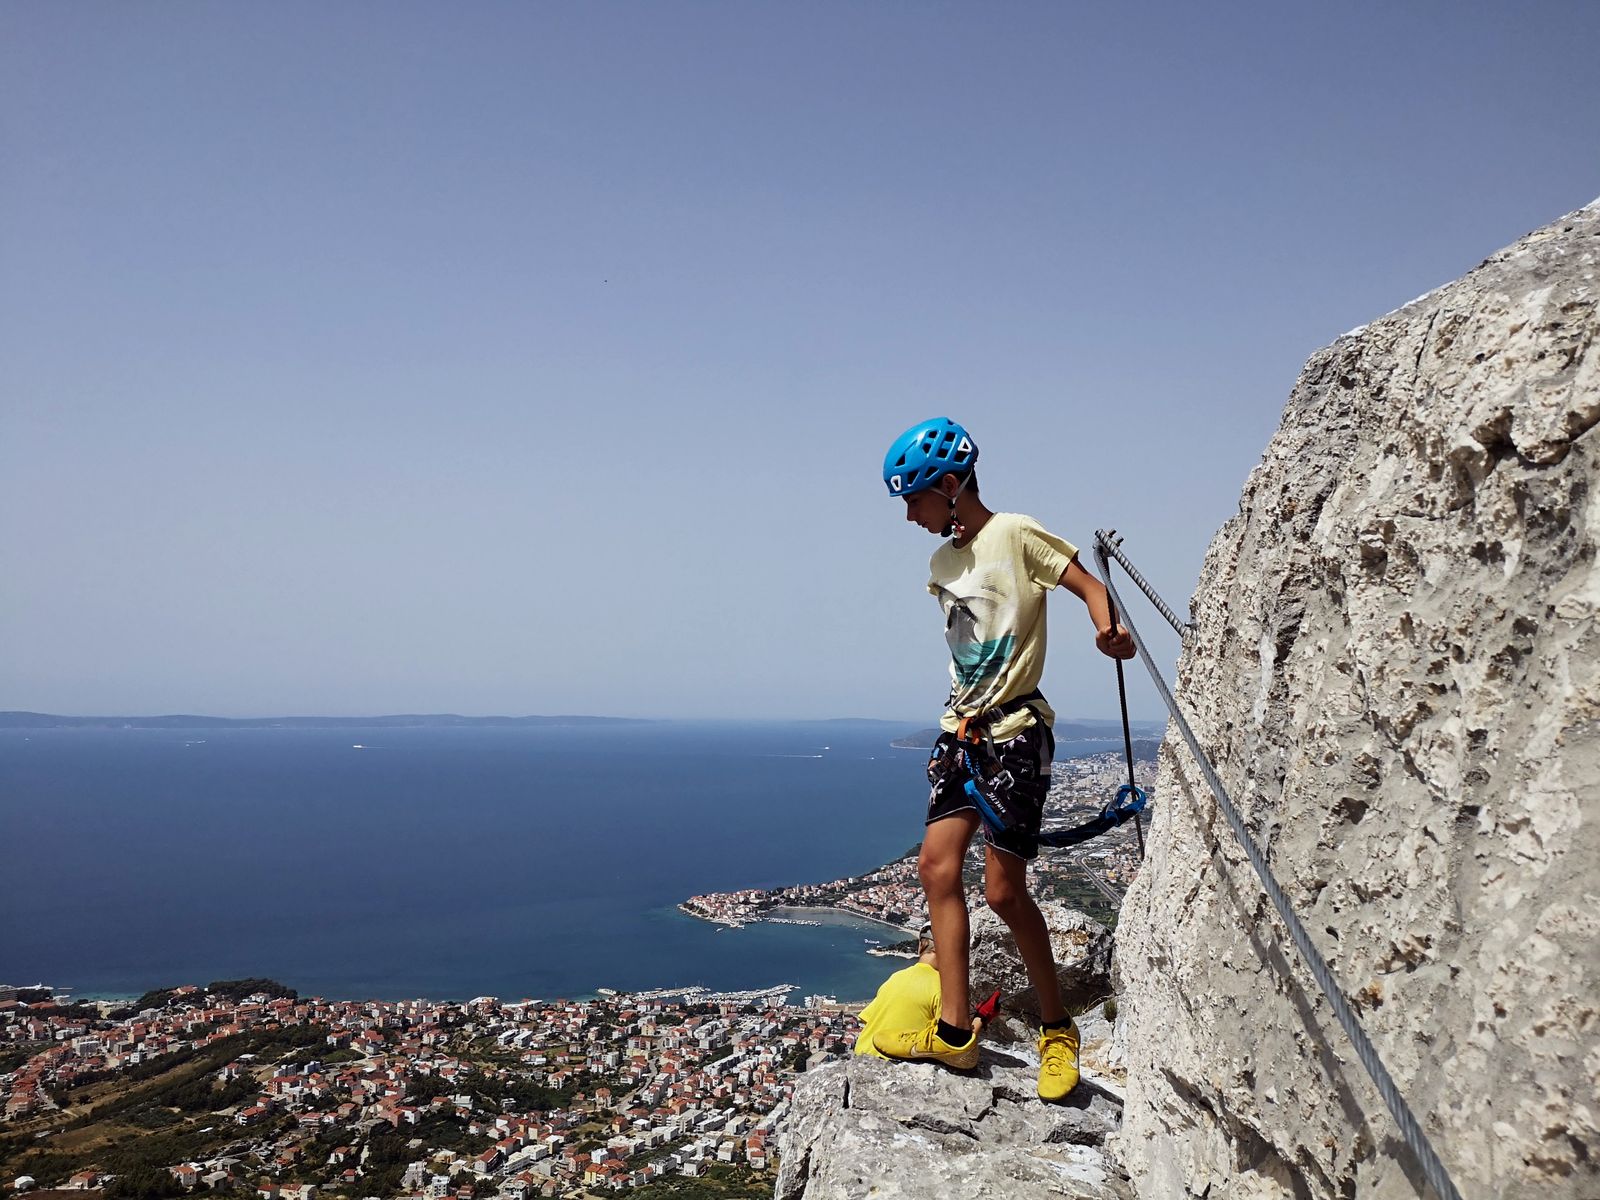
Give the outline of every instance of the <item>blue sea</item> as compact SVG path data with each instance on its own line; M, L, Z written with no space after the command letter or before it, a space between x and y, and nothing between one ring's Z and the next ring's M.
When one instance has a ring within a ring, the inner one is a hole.
M135 995L152 987L251 976L273 977L307 994L336 998L577 997L604 986L625 990L700 985L723 991L786 984L847 999L865 999L898 962L864 954L868 939L894 940L894 932L867 922L722 928L681 915L674 905L695 893L826 880L870 870L918 842L926 800L923 752L889 746L917 726L858 722L781 723L649 723L533 728L106 730L0 731L0 863L7 884L0 912L0 982L53 984L83 996Z

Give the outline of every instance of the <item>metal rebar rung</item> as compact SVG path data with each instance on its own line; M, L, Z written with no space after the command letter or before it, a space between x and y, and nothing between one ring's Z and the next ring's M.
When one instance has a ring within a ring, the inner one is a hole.
M1417 1159L1424 1179L1441 1200L1461 1200L1461 1196L1380 1057L1349 1006L1328 965L1314 945L1271 872L1264 857L1186 721L1132 621L1111 579L1108 555L1114 556L1136 582L1142 581L1105 532L1097 531L1096 558L1104 583L1135 641L1136 649L1233 832L1318 985L1389 1110L1403 1138ZM1181 633L1183 629L1155 594L1141 584L1147 595Z
M1195 623L1181 621L1140 572L1129 562L1120 549L1121 538L1117 536L1115 530L1095 530L1097 560L1101 560L1102 575L1107 574L1103 558L1107 554L1114 558L1180 636L1186 636L1196 628Z

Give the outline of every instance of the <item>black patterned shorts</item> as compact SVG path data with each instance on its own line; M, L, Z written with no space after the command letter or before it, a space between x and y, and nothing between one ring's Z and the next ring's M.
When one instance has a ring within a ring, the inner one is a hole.
M1049 787L1055 742L1051 728L1037 721L1015 737L993 743L994 762L985 762L983 748L969 747L967 751L988 776L1002 770L1010 773L1012 784L1004 793L1004 806L1011 819L1004 832L997 831L988 820L980 820L987 844L1030 862L1039 853L1038 837ZM929 759L928 774L931 785L927 824L963 811L980 811L965 785L972 777L951 733L943 732L937 740Z

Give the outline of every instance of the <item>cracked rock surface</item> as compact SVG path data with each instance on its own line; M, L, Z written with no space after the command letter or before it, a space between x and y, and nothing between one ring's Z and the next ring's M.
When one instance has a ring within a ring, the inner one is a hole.
M828 1064L800 1077L782 1133L776 1200L845 1200L857 1197L917 1197L921 1200L1076 1198L1083 1200L1132 1200L1133 1192L1103 1144L1118 1124L1122 1100L1108 1080L1085 1077L1063 1104L1045 1104L1036 1097L1037 1058L1021 1048L986 1048L976 1070L961 1074L933 1064L893 1062L858 1056Z
M1600 1198L1600 574L1595 568L1600 512L1600 201L1500 251L1471 273L1338 340L1310 358L1263 460L1206 557L1179 674L1179 700L1286 892L1462 1194L1496 1200ZM1141 1196L1306 1200L1421 1196L1420 1174L1376 1091L1286 936L1182 742L1173 734L1162 748L1159 811L1117 932L1121 1045L1129 1075L1122 1153Z

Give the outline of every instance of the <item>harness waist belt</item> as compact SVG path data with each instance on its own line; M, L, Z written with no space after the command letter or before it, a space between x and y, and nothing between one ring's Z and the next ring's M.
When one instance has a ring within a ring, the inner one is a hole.
M958 718L961 722L971 725L985 726L1030 707L1035 703L1045 700L1038 688L999 705L990 707L972 715Z

